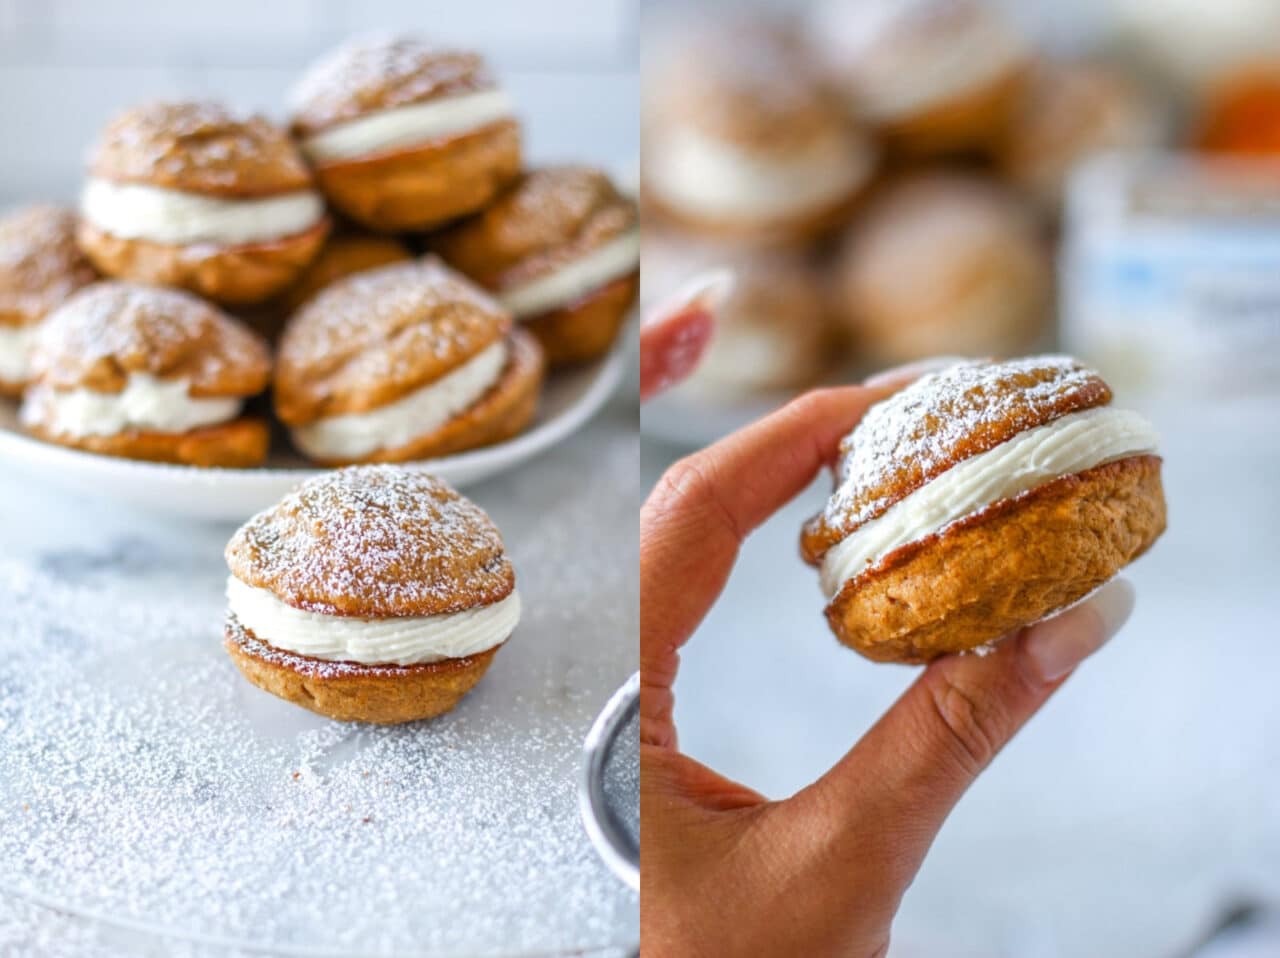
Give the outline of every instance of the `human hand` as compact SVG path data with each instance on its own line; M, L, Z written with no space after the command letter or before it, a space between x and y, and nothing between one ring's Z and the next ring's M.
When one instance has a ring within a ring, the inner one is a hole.
M644 317L640 343L640 390L642 402L675 385L693 372L711 338L715 313L733 285L733 275L726 270L717 270L698 276Z
M947 656L932 663L884 716L825 776L792 797L773 802L680 753L673 721L674 687L681 648L721 593L744 537L809 484L870 404L891 392L893 382L875 387L860 386L814 391L747 428L671 466L641 510L641 716L642 954L656 956L881 956L887 951L893 915L946 816L978 774L1078 665L1120 628L1133 606L1133 589L1118 579L1081 605L1005 638L990 655Z

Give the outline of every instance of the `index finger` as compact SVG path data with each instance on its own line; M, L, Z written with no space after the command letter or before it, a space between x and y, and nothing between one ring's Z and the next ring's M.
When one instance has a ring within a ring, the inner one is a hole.
M811 391L756 423L671 466L642 506L640 535L642 736L654 744L672 744L671 689L678 664L678 651L717 598L736 559L739 546L750 532L808 485L870 405L893 389L854 386Z

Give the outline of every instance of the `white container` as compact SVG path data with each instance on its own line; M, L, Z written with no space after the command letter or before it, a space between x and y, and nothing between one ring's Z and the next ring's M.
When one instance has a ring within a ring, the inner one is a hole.
M1185 154L1101 157L1083 166L1072 179L1068 197L1061 267L1061 338L1065 349L1094 363L1119 388L1158 396L1176 394L1191 397L1280 395L1280 162L1207 159Z

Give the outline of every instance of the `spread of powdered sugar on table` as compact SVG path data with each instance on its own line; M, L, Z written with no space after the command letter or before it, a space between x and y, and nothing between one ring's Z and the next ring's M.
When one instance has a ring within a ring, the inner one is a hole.
M598 421L554 456L471 492L502 529L526 602L526 617L481 684L451 715L395 729L342 725L299 710L244 683L221 649L225 527L172 527L156 520L102 516L103 530L76 542L25 543L42 523L22 523L16 506L0 507L0 896L0 953L6 946L5 913L20 908L58 927L87 944L56 953L98 953L103 936L133 935L127 953L222 954L243 949L294 954L518 955L624 953L638 938L638 899L599 862L579 819L575 791L583 737L611 693L635 669L637 457L635 437ZM55 510L61 498L33 493L25 509ZM18 933L14 948L40 948L36 931ZM76 535L68 518L61 538Z

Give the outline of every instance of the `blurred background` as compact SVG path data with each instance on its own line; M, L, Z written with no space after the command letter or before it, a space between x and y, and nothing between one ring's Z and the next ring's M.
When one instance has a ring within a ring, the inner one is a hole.
M1274 488L1280 457L1280 2L1254 0L1206 4L1188 0L816 0L760 4L650 1L642 13L644 294L650 304L697 269L728 264L738 279L704 363L691 380L642 409L642 479L651 486L668 464L818 383L855 382L874 369L930 355L999 356L1062 349L1094 363L1116 388L1117 402L1142 409L1162 430L1170 530L1127 574L1138 588L1138 610L1120 638L1083 669L961 802L904 902L891 954L902 956L1259 956L1280 953L1280 707L1276 702L1280 498ZM870 664L837 644L825 625L816 573L798 560L798 530L832 490L826 475L749 539L724 597L683 653L675 716L684 749L716 769L778 798L798 790L832 765L914 677L915 669Z
M173 3L162 0L0 0L0 119L9 141L0 154L0 207L44 198L72 200L80 187L84 150L112 113L146 99L208 96L284 118L286 91L309 61L354 33L383 29L414 30L484 51L519 105L531 156L537 160L582 160L621 170L634 169L638 145L637 4L631 0L552 0L533 18L523 0L490 0L474 4L424 0L222 0L208 3Z

